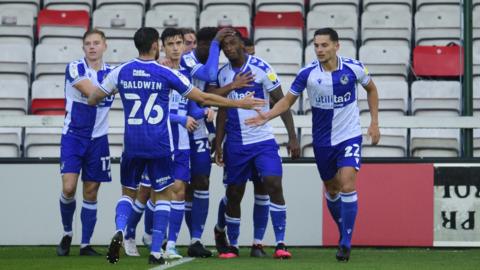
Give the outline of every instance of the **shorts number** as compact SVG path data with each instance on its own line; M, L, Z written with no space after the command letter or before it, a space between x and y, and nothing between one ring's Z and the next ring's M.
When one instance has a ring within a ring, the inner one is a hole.
M105 156L107 157L101 157L102 167L102 171L110 171L111 167L111 163L110 156Z
M345 157L350 157L354 156L355 157L360 157L359 152L360 148L359 144L354 144L351 146L347 146L345 149ZM354 151L352 154L352 150L354 150Z
M154 104L157 97L159 93L154 93L150 95L143 111L143 118L139 117L136 117L137 113L142 106L142 102L139 95L132 93L125 93L125 99L129 100L133 100L134 102L133 106L128 117L127 123L130 125L139 125L143 124L143 119L147 120L147 123L154 125L159 123L163 119L164 113L162 108L159 104ZM151 116L153 110L156 112L156 116L154 117Z
M206 152L205 145L204 141L200 141L202 140L198 141L195 141L195 142L197 145L197 153L205 152L205 150Z

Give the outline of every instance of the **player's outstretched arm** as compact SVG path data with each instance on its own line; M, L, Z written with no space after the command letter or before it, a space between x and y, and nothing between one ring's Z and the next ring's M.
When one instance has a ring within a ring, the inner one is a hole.
M100 103L107 95L106 93L101 90L99 89L101 88L96 87L96 89L89 95L88 100L88 104L94 106Z
M207 90L208 93L216 94L225 97L233 90L245 87L251 87L253 82L255 78L251 71L247 71L247 72L240 73L236 75L234 81L220 88L210 87Z
M246 109L252 109L266 105L265 104L265 100L256 98L253 98L253 93L248 94L245 98L238 100L229 99L213 94L205 93L197 88L193 88L186 96L186 97L199 103L203 106L207 106L230 107L236 107Z
M216 127L215 152L215 161L217 165L223 167L224 165L222 144L225 136L225 125L227 116L226 109L224 108L220 108L217 115L216 122Z
M291 158L295 159L300 157L300 148L296 134L292 115L291 110L287 109L288 110L281 114L281 118L287 130L288 135L289 139L287 146L287 151ZM270 92L271 101L272 101L274 105L284 98L284 95L281 86L277 87L277 88Z
M364 87L367 92L367 99L371 118L371 122L367 132L368 135L371 139L373 145L379 144L380 136L378 116L378 107L379 101L377 88L372 79L366 86L365 86Z
M288 110L295 102L298 97L294 95L289 92L289 93L278 101L271 110L265 113L261 112L260 110L256 110L258 114L256 117L249 118L245 120L245 124L247 125L254 126L259 126L264 124L270 120L280 115Z

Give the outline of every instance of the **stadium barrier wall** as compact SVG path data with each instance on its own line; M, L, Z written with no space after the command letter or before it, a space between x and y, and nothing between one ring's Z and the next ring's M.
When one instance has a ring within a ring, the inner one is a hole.
M363 165L358 177L357 183L359 195L359 213L353 240L354 245L366 246L480 246L480 221L478 216L480 208L480 164L441 164L425 163L381 164L372 163ZM18 163L0 163L0 178L3 194L0 200L0 245L57 245L62 233L58 201L61 189L61 183L58 163L44 162L20 162ZM286 240L289 245L308 246L324 246L337 245L338 233L323 200L323 186L314 163L284 163L284 190L287 203L287 231ZM115 162L112 166L112 183L102 184L99 195L97 225L92 240L93 244L108 244L114 230L114 210L121 191L119 180L119 164ZM213 227L216 222L218 203L224 192L222 181L222 169L214 165L212 170L210 196L210 210L203 239L206 244L213 245ZM240 245L250 245L253 237L253 187L249 183L242 204L242 219L240 241ZM81 235L80 210L82 204L81 195L81 186L77 188L77 209L74 220L74 244L78 244ZM186 226L183 224L179 239L179 245L187 245L189 241ZM274 239L270 221L264 244L273 245ZM139 244L143 230L143 219L137 229L137 240Z

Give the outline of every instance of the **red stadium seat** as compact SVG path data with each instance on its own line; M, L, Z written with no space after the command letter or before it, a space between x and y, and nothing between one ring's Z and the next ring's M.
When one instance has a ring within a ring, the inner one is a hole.
M33 99L32 102L31 106L32 114L39 115L65 115L65 99Z
M459 76L463 75L463 47L455 45L451 46L418 46L414 48L413 55L413 61L414 71L417 76L435 76L450 77Z
M83 10L64 10L66 11L58 10L50 10L44 9L39 12L38 16L37 27L37 33L40 34L41 27L48 26L58 26L79 27L83 27L86 31L89 27L90 19L88 12Z
M256 13L254 21L254 27L281 28L298 28L303 29L304 27L303 15L299 12L266 12L260 11Z

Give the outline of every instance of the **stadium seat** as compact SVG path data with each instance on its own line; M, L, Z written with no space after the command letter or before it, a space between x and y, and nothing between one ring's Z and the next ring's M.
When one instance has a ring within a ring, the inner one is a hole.
M142 14L134 10L108 9L98 9L94 11L92 25L105 32L107 39L133 39L134 34L142 25Z
M279 77L282 89L283 94L286 95L289 91L293 82L296 77L297 76L291 75L279 75ZM290 109L293 115L294 114L300 114L301 112L300 101L302 97L300 97L302 96L298 97L296 102L294 103Z
M477 40L473 42L473 75L476 76L480 76L480 40Z
M38 13L37 29L39 41L41 43L47 42L52 43L59 43L63 44L71 40L73 42L81 40L85 31L89 28L90 22L90 18L88 12L81 10L73 10L67 11L43 9Z
M458 157L460 154L460 133L459 129L411 129L410 138L410 143L411 155L414 157Z
M350 58L355 59L357 59L356 55L357 55L356 47L349 42L344 42L340 41L340 46L339 51L336 53L341 56ZM310 64L313 61L317 59L315 52L313 43L312 43L305 48L304 56L305 64L306 65Z
M260 11L273 12L299 12L303 14L305 13L304 2L304 0L256 0L255 3L255 8L256 12Z
M24 144L25 150L25 157L31 158L32 157L41 157L45 158L50 157L60 157L60 144L62 132L62 128L25 128L25 139Z
M461 112L461 84L457 81L416 81L412 83L411 90L412 115L431 116L459 116Z
M25 9L19 9L10 8L6 9L0 9L0 44L10 43L13 44L17 44L21 43L31 45L32 47L34 40L33 26L34 24L34 15L31 10Z
M416 45L446 45L451 42L459 42L461 35L460 12L454 11L434 10L436 11L418 11L415 15L415 41Z
M23 128L0 128L0 158L17 158L21 156L22 129Z
M413 0L364 0L363 3L363 7L364 11L391 11L408 12L412 13Z
M368 135L368 128L362 128L362 135L363 139L362 148L362 157L407 157L407 129L403 128L380 128L381 138L378 144L374 146L371 144L371 140Z
M84 53L81 47L76 45L70 44L39 44L35 49L35 79L48 78L43 76L56 75L65 75L66 66L69 62L84 58Z
M4 79L0 79L0 115L25 115L28 111L28 99L29 85L27 80Z
M480 4L473 9L473 19L472 24L473 30L472 28L473 34L472 32L473 37L473 40L480 40Z
M138 52L134 45L133 41L128 42L115 40L108 41L108 46L103 59L106 63L112 65L116 66L128 61L138 56Z
M39 10L40 8L40 0L0 0L0 10L13 9L29 10L34 16L36 19Z
M252 8L253 0L206 0L202 1L202 12L211 8L215 8L216 9L220 7L220 9L224 10L228 10L232 8L236 10L242 10L248 12L249 16L249 19L252 15L251 12Z
M0 44L0 79L20 79L29 81L31 72L32 62L32 46L28 44Z
M473 82L473 107L474 115L476 116L480 116L480 77L476 76L478 77L474 77Z
M65 106L64 81L42 80L35 80L32 85L32 101L31 110L32 114L39 115L65 115Z
M473 132L473 157L480 157L480 129L474 129Z
M457 10L459 9L460 5L460 0L417 0L416 3L416 10L419 11L426 11L447 10L454 10L458 12Z
M361 19L361 28L362 44L375 45L380 41L384 44L399 45L405 45L410 46L412 30L412 21L411 23L412 16L410 11L398 11L388 10L368 11L363 12Z
M302 48L297 46L282 46L276 45L272 46L262 45L255 46L256 56L264 60L268 63L273 67L277 74L282 75L296 75L301 67L302 61ZM288 52L287 54L284 52Z
M306 30L307 34L307 45L313 41L315 31L320 28L329 27L334 28L338 32L339 38L342 42L349 41L353 45L357 44L356 43L358 32L358 21L357 12L347 10L339 9L330 9L325 11L319 10L310 11L307 16L307 26Z
M147 0L96 0L96 9L107 9L115 11L118 10L128 10L133 11L137 13L144 14Z
M109 113L109 117L110 119L117 118L123 119L124 115L123 108L123 104L120 95L117 93L115 96L115 98L112 104L112 106Z
M313 144L312 146L313 141L312 132L312 128L301 128L300 143L302 155L302 157L314 157Z
M87 13L91 13L93 6L93 0L44 0L44 5L42 6L46 9L57 10L83 10L89 12Z
M112 127L110 127L108 133L109 147L110 153L110 157L114 157L116 158L121 157L123 150L124 132L124 128Z
M331 8L334 9L342 9L346 12L350 12L353 11L358 13L359 8L360 0L311 0L309 1L310 5L310 11L315 10L321 10L325 11Z
M457 77L463 75L463 47L458 46L418 46L414 48L413 55L413 69L416 76L428 76Z
M156 9L172 11L178 11L178 10L189 13L193 13L195 17L199 14L200 8L200 0L150 0L150 9Z
M247 37L251 33L250 12L243 7L245 6L238 6L230 5L226 10L225 6L221 6L215 5L216 6L211 6L207 9L202 11L200 17L199 28L208 27L243 27L247 29Z
M303 30L304 26L302 14L298 12L266 12L260 11L256 13L254 21L254 43L257 44L261 41L265 41L269 44L273 45L275 40L280 40L284 41L283 44L290 43L303 47Z
M156 28L161 34L165 28L170 27L191 28L195 30L196 28L196 16L194 12L190 11L158 9L152 9L147 11L145 19L145 26L152 27Z
M377 87L379 99L379 112L381 115L396 116L402 116L407 114L408 110L408 100L409 102L408 94L409 96L408 83L405 81L376 81L375 83ZM358 96L357 101L360 113L360 114L364 114L369 115L369 110L367 98L367 92L360 86L358 86Z
M410 50L408 46L395 46L387 45L383 46L369 45L363 45L359 51L359 60L363 62L367 67L371 75L382 76L387 76L393 78L403 77L402 80L406 79L408 75L408 70L410 59Z

